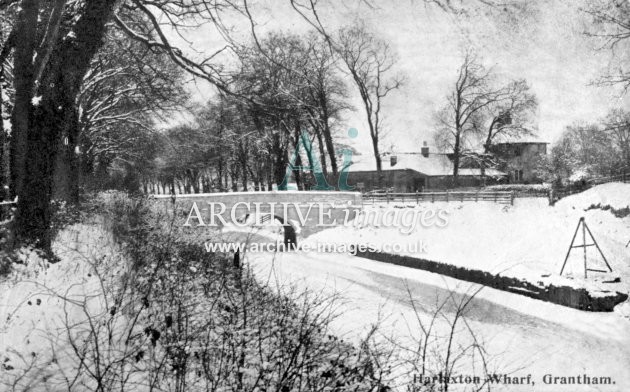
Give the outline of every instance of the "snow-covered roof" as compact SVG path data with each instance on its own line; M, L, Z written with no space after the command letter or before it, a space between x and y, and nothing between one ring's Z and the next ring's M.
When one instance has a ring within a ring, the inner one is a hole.
M418 153L404 153L399 155L393 154L398 159L394 166L391 165L391 156L384 156L382 159L382 171L401 170L412 170L430 176L445 176L452 175L453 169L452 163L446 154L431 153L426 157ZM349 172L355 172L376 171L376 163L374 157L370 155L354 155L352 159L352 163L349 168ZM481 176L481 169L475 168L459 168L459 175L466 176ZM487 168L484 173L488 176L503 176L507 174L495 169Z
M520 135L505 135L499 134L496 140L492 143L496 145L499 144L549 144L549 142L541 138L539 131L536 127L525 126L526 131L521 133Z
M549 144L549 142L544 140L535 134L530 135L524 135L519 137L515 137L505 138L497 141L493 144L499 145L504 144Z

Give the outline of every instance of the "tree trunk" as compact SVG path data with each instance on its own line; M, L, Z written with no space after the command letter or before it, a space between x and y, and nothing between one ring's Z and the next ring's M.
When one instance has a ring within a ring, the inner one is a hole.
M282 184L286 173L288 158L288 152L286 147L281 144L280 138L280 134L274 134L273 149L275 159L274 166L274 181L278 186Z
M330 160L330 164L333 176L336 180L338 177L338 167L335 154L335 150L330 128L330 127L326 120L324 123L324 140L326 145L326 149L328 153Z
M459 183L458 178L459 168L461 149L461 132L458 130L456 133L455 142L453 152L453 186L456 187Z
M328 101L325 95L320 95L320 103L322 110L321 115L321 119L323 126L323 135L330 160L332 173L335 180L336 181L338 177L338 168L335 154L335 150L333 141L332 137L332 133L329 122L330 117L328 109ZM325 165L325 159L322 159L322 165L326 166ZM320 145L321 143L321 139L319 139Z
M54 165L60 138L72 126L76 100L83 78L88 70L93 57L101 45L106 26L114 7L115 0L87 2L72 30L76 34L76 38L66 38L63 33L55 43L41 80L39 91L35 93L40 103L34 109L31 104L33 93L32 88L34 84L32 70L28 76L32 79L16 88L16 96L20 94L23 105L28 97L26 111L22 110L14 111L16 120L22 125L28 125L25 145L18 145L16 160L20 161L24 147L23 176L20 180L22 185L18 189L18 207L16 219L16 234L19 240L32 243L46 251L50 251L51 237L51 203ZM24 0L22 4L37 3L33 0ZM32 56L28 66L32 69ZM31 37L21 33L19 37ZM32 32L32 26L26 29ZM36 19L32 25L37 26ZM23 174L18 171L18 176Z
M8 148L8 136L4 127L4 101L3 99L5 87L4 68L4 64L0 62L0 201L7 199L11 196L7 192L8 190L9 168L7 156Z
M236 170L231 177L231 190L234 192L238 191L238 179L236 175Z
M27 140L27 134L32 116L32 95L34 71L33 63L37 42L37 22L39 7L39 0L23 0L21 4L22 10L19 15L17 24L15 28L19 39L16 44L14 55L14 76L15 98L12 116L12 128L10 149L11 185L12 198L20 194L25 175L25 164L28 147Z
M383 186L382 162L382 160L379 149L378 142L378 138L372 136L372 139L373 151L376 163L377 177L377 183L379 188Z
M326 156L325 149L321 132L316 132L318 143L320 159L322 171L325 177L328 177L328 174Z
M72 107L69 114L70 119L67 120L68 124L68 145L65 154L65 158L68 164L68 187L69 193L67 201L74 204L79 204L80 164L80 158L77 153L78 152L79 138L79 131L80 131L77 113L74 107Z
M242 179L243 191L246 192L248 191L248 175L246 163L242 164Z

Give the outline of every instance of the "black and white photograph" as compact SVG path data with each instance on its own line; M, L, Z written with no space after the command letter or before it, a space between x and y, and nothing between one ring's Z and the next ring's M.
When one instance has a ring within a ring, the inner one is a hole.
M0 392L583 392L630 392L630 0L0 0Z

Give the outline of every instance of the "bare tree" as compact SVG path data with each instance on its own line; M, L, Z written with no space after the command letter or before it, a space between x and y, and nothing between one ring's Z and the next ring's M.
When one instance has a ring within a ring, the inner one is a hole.
M467 50L458 72L458 76L453 89L447 97L447 103L436 115L436 122L438 127L436 133L436 141L441 148L450 150L452 155L453 171L453 186L458 184L459 167L463 157L469 153L473 146L476 137L484 134L484 124L490 116L486 139L487 146L498 136L515 134L528 132L519 120L518 125L511 122L512 116L516 117L532 106L534 101L527 91L526 84L521 81L513 82L503 87L497 87L491 71L485 68L473 51Z
M487 131L484 146L485 153L489 153L492 145L497 139L506 139L532 135L533 131L527 126L537 106L537 101L535 96L530 92L530 88L525 80L521 79L510 82L505 88L505 98L500 100L489 106L487 113L489 125L487 125Z
M226 92L231 92L219 66L210 58L193 60L171 43L164 30L171 29L175 33L196 23L209 21L223 31L218 13L236 7L230 2L218 2L170 0L158 3L143 0L70 2L63 0L44 2L40 0L2 2L3 7L9 3L19 10L11 35L18 38L4 42L3 51L13 52L15 100L12 117L11 164L13 193L19 195L18 210L15 223L17 238L45 249L50 249L51 198L55 159L59 151L60 139L67 135L74 135L79 122L76 103L84 78L91 66L93 58L102 45L104 36L112 21L123 31L126 38L136 41L144 48L163 53L173 62L191 74L204 79Z
M164 117L175 110L184 110L187 96L183 88L184 81L181 71L163 54L153 52L134 41L126 40L119 30L113 29L107 33L107 42L95 56L82 84L77 100L79 120L78 127L71 129L57 161L56 171L63 175L55 175L55 197L78 203L80 174L91 175L98 166L106 167L116 160L138 163L142 160L143 152L150 152L137 147L146 146L146 138L155 132L155 119ZM141 173L146 167L138 167Z
M630 168L630 113L621 109L615 109L610 111L610 112L603 121L604 125L604 130L609 136L616 148L615 150L619 155L618 159L620 167L626 170Z
M376 162L376 166L380 181L382 166L379 144L383 135L383 101L388 94L402 85L402 76L391 75L396 62L396 58L389 44L375 36L362 25L344 29L339 32L337 50L346 68L358 90L363 104L372 142L373 152Z
M609 69L599 82L604 85L620 85L626 93L630 87L630 69L628 65L630 61L628 54L630 47L630 5L627 1L621 0L596 0L594 1L589 1L587 6L583 10L590 18L591 25L587 29L585 34L600 41L602 49L610 50L612 57Z
M352 109L350 105L346 103L348 96L346 86L342 79L336 73L337 59L328 49L324 40L313 32L306 39L311 43L308 51L310 60L307 78L308 82L307 89L311 103L307 108L311 115L309 121L313 127L320 150L320 159L324 174L327 174L326 156L325 151L327 151L330 162L333 178L338 178L338 166L333 137L334 122L339 120L341 112Z

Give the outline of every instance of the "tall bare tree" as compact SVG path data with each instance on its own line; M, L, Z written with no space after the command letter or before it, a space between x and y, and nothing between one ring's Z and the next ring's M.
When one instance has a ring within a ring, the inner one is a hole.
M525 112L535 105L535 99L528 91L527 85L522 81L511 82L506 86L498 86L491 70L486 69L473 51L467 50L458 71L458 76L453 88L446 98L447 104L436 114L437 131L435 135L436 141L441 148L451 152L453 167L453 185L458 185L459 167L463 157L471 151L474 146L477 137L485 135L485 144L487 149L496 137L526 133L530 131L525 127L521 118Z
M338 178L338 165L333 137L333 129L342 112L353 108L347 102L349 98L346 86L344 82L337 73L337 58L327 47L324 40L313 32L307 36L306 40L310 43L308 52L310 61L306 77L310 103L306 108L311 114L310 122L314 130L320 150L320 159L324 174L327 174L326 151L329 159L333 178Z
M484 150L486 153L490 152L491 147L494 142L499 139L520 138L518 137L534 135L529 123L532 118L537 107L537 100L534 94L530 92L530 88L525 80L521 79L510 82L503 88L505 97L488 106L486 124L486 134L484 144Z
M359 92L363 105L372 143L373 151L380 180L382 169L380 146L383 134L383 101L392 91L399 88L402 83L402 77L398 75L392 75L394 66L396 62L396 57L390 45L377 37L363 26L360 25L344 29L339 32L337 50L346 68Z

